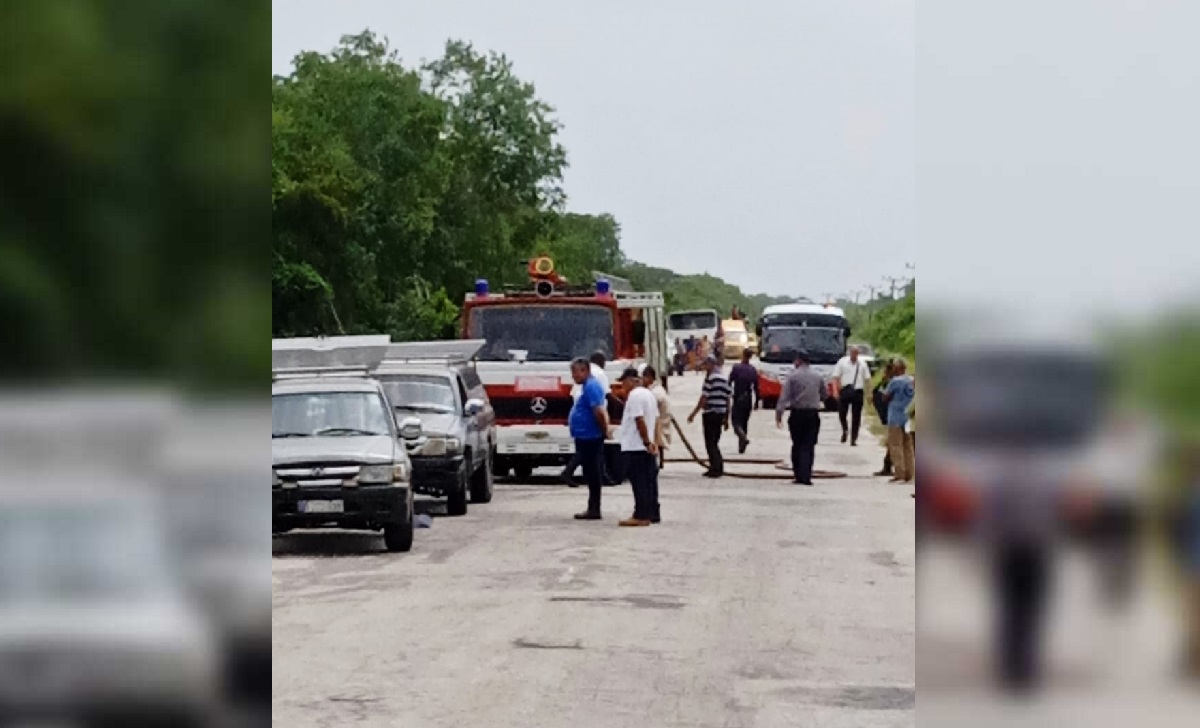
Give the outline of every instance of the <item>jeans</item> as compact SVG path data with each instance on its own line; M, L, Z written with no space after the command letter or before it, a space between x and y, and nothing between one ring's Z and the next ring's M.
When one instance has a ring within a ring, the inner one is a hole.
M655 457L645 450L638 451L623 451L624 470L630 482L635 502L633 518L643 520L654 520L658 518L657 497L657 465Z
M815 458L815 446L818 439L820 427L820 416L818 410L793 410L789 417L788 425L792 441L792 459L794 478L798 483L812 484L812 474Z
M718 476L723 475L724 469L724 460L719 448L719 443L726 418L726 414L713 412L705 412L702 416L703 428L706 451L709 462L709 472Z
M594 439L575 439L576 456L579 460L589 491L587 512L598 516L601 511L601 497L603 482L603 460L604 438Z
M751 393L747 393L734 397L732 415L732 426L740 439L745 439L748 435L748 427L749 421L753 407L753 401Z
M864 401L864 395L862 389L853 389L850 393L839 398L838 410L840 423L844 434L849 430L851 442L856 442L858 438L861 424ZM851 414L851 421L848 427L847 416L848 410Z

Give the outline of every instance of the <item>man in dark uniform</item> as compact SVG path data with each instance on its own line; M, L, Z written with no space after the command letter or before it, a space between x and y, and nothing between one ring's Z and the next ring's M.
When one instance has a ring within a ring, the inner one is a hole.
M790 410L788 425L792 441L792 460L795 483L812 486L812 475L815 453L820 427L820 411L823 406L822 400L824 385L821 377L810 369L808 354L802 351L796 354L794 371L786 377L777 405L776 418L777 427L782 428L783 411Z

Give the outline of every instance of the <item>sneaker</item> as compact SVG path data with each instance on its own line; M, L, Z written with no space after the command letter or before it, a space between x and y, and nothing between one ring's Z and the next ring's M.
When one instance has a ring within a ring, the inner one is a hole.
M574 516L575 520L601 520L601 515L598 513L594 513L586 511L585 512L579 513Z
M738 447L739 454L744 454L746 450L749 443L747 439L743 438L739 440L739 449Z
M843 432L841 438L841 443L846 443L848 439L848 433L844 431Z
M813 485L814 484L810 481L804 481L794 480L793 483L794 484L802 485L812 487Z
M722 475L718 473L712 471L708 471L703 474L703 477L716 479L722 477Z
M651 525L651 521L643 519L639 519L630 517L619 522L619 526L624 527L645 527Z

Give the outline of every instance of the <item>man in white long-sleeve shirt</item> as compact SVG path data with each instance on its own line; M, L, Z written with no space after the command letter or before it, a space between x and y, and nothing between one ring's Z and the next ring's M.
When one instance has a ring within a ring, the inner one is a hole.
M850 347L848 355L839 360L832 375L839 388L839 418L843 433L841 440L844 444L849 436L852 446L856 445L860 429L866 388L870 386L871 373L866 361L861 358L857 347ZM847 417L848 410L851 414L851 422L848 426Z

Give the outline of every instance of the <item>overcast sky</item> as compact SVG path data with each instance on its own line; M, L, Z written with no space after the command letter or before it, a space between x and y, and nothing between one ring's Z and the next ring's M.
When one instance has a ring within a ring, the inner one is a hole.
M278 0L273 5L273 72L286 73L296 52L330 50L341 36L368 28L389 39L407 63L437 57L449 37L508 54L519 76L536 84L540 96L556 107L570 164L565 183L572 211L613 214L622 226L622 247L632 259L686 273L713 272L751 292L813 296L854 291L905 273L905 262L915 262L914 0L841 0L825 2L702 2L612 0L605 2L442 0L438 2Z

